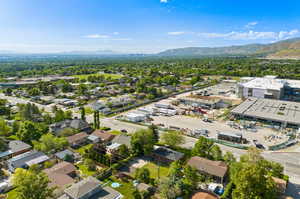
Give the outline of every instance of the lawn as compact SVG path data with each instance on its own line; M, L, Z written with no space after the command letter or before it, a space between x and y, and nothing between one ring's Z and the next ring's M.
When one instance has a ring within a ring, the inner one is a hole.
M5 199L15 199L16 197L16 193L15 189L12 190L7 193L7 198Z
M153 162L149 162L151 163L148 163L144 166L142 167L145 168L149 169L150 173L150 177L154 179L158 179L158 173L159 171L159 176L160 178L163 177L167 176L169 172L169 167L164 166L160 165L160 166L157 164Z
M94 113L94 110L90 107L86 106L83 108L85 108L85 112L88 116L89 115Z
M113 135L118 135L122 134L122 132L117 130L113 130L108 132Z
M109 78L109 77L113 79L119 79L123 76L120 74L114 74L105 73L101 74L87 74L77 75L73 75L73 77L78 78L81 80L83 79L87 79L89 75L90 76L104 76L105 78Z
M10 135L8 138L12 140L19 140L19 138L15 135Z
M95 172L97 171L89 171L87 167L87 166L82 163L76 165L79 169L82 174L88 176L92 176L97 173Z
M93 145L94 144L90 144L83 146L78 149L74 150L81 155L84 155L86 149L90 149Z
M122 198L127 199L134 199L133 194L133 193L135 189L132 183L133 182L123 182L117 179L113 176L112 176L107 180L110 181L110 182L106 185L111 187L111 185L113 182L117 182L117 183L121 184L121 186L117 188L112 188L114 189L121 193L124 197Z

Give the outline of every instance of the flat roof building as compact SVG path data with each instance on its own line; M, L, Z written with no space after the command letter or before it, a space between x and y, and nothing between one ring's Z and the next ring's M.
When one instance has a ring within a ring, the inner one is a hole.
M287 101L267 99L255 98L248 98L241 104L231 111L232 114L236 116L243 117L260 120L266 121L283 125L284 126L300 126L300 103Z
M237 95L241 98L255 97L257 98L280 99L295 101L300 101L300 82L299 80L277 79L276 76L264 76L266 77L262 77L254 78L256 77L248 78L242 78L239 84L237 84L237 92L236 90Z

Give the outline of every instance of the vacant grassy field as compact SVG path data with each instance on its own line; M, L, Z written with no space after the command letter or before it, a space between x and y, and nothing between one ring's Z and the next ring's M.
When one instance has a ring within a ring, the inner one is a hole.
M104 76L105 78L109 78L109 77L113 79L119 79L123 76L119 74L114 74L104 73L102 74L89 74L77 75L73 75L73 77L78 78L81 80L83 79L87 79L89 75L90 76Z

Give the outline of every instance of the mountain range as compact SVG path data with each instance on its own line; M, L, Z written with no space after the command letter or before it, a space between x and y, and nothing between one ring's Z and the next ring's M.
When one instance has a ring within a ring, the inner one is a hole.
M252 44L236 46L218 47L191 47L183 48L171 49L161 52L156 55L161 56L248 56L263 57L273 59L300 59L300 38L292 38L294 39L283 40L278 42L267 44Z
M267 44L251 44L235 46L215 47L191 47L171 49L167 50L154 54L128 54L110 50L84 51L72 51L56 53L40 53L42 54L34 53L18 53L10 51L0 51L0 56L32 56L36 55L43 56L77 56L118 57L183 57L203 57L208 56L212 57L217 56L248 56L261 58L278 59L300 59L300 38L292 38L294 39L289 39Z

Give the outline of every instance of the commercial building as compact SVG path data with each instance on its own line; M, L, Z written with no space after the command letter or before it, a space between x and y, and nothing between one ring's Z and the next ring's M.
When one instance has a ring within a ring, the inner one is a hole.
M179 99L180 102L186 105L192 106L195 107L210 108L208 109L222 108L227 107L231 104L227 103L226 103L221 99L219 97L205 96L190 95L190 96L182 98Z
M294 101L300 101L300 81L298 80L277 79L276 76L264 76L266 77L258 78L250 78L252 77L242 78L242 79L238 85L237 83L237 89L236 94L237 92L238 97L243 98L254 97L258 98L277 99L287 100Z
M147 118L146 114L137 112L130 112L125 115L125 119L132 122L141 122L146 120Z
M279 125L283 127L289 126L292 127L300 127L300 103L287 101L267 99L255 98L248 98L241 104L232 110L230 113L237 117L244 118L271 123L275 125Z

